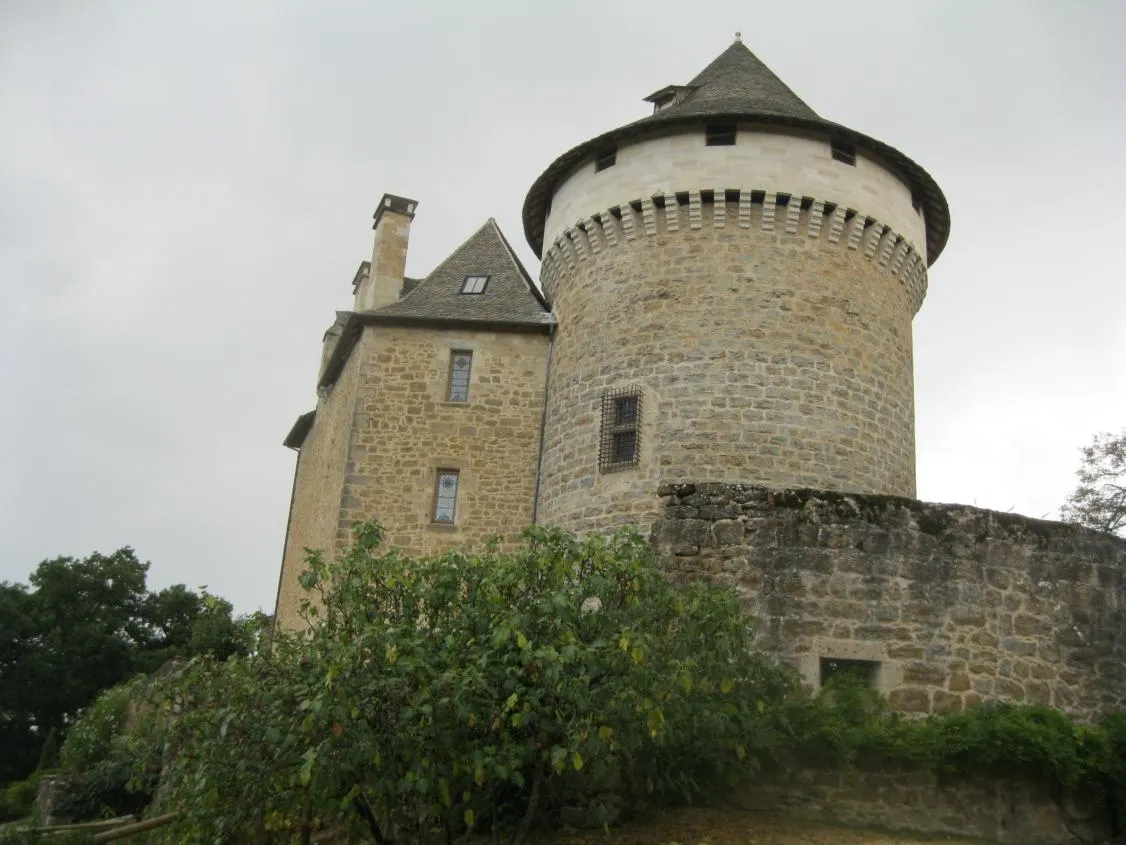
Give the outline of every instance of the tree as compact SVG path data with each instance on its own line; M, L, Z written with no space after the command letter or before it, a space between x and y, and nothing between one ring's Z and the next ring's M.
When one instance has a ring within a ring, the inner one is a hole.
M131 548L125 547L107 556L96 552L85 558L61 557L42 561L29 578L31 589L21 584L0 583L0 750L0 785L27 776L35 767L44 741L53 734L58 742L83 708L91 704L99 693L140 673L150 673L172 658L211 653L223 659L234 653L245 653L253 646L254 620L235 620L230 603L206 594L202 596L179 584L150 594L145 587L149 563L140 561Z
M707 794L756 768L774 709L792 687L792 677L753 650L753 628L732 591L701 585L679 588L662 576L641 536L624 533L609 541L532 528L517 553L451 554L417 560L381 547L379 526L359 525L354 546L335 562L313 553L301 583L311 592L303 607L309 631L277 635L269 653L223 663L193 659L162 695L177 706L166 728L161 808L181 812L176 842L248 842L265 830L307 828L312 820L344 817L378 842L507 829L518 842L536 821L577 806L596 816L631 794L683 799Z
M1126 535L1126 428L1119 434L1104 433L1095 435L1090 445L1083 447L1081 464L1076 474L1079 482L1075 490L1070 494L1061 510L1062 520L1110 533Z
M40 741L34 730L34 720L31 714L34 692L28 657L32 648L35 629L32 620L29 593L23 585L2 582L0 586L0 750L0 785L23 777L35 767Z

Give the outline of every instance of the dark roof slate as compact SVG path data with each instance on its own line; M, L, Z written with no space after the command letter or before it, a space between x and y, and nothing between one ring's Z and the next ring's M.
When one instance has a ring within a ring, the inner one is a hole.
M404 285L404 295L398 301L366 313L376 316L435 321L506 323L517 325L552 325L555 321L549 307L503 235L494 219L490 219L425 278L409 286ZM487 275L489 279L483 294L461 294L464 279L471 275Z
M949 236L950 218L947 201L934 179L920 166L898 150L873 138L822 118L792 91L740 41L736 41L715 59L686 86L669 86L690 89L681 101L648 116L588 140L558 157L534 183L525 200L523 218L526 239L536 255L542 257L544 229L548 203L556 185L600 150L666 127L710 121L729 120L798 128L821 133L850 142L871 153L900 172L923 202L926 218L928 263L933 263L942 251Z
M735 42L722 53L692 80L686 86L694 90L682 101L643 120L654 123L685 115L709 116L716 113L751 111L808 119L818 119L816 112L805 103L755 55L740 42Z

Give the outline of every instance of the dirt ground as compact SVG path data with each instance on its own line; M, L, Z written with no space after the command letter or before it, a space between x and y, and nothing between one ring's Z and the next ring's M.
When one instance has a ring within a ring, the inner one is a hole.
M644 821L637 821L609 833L588 832L555 838L556 845L916 845L927 842L940 842L949 845L983 845L984 840L976 840L863 830L782 819L766 814L727 809L698 809L692 808L659 813ZM546 840L536 840L536 845L546 845Z

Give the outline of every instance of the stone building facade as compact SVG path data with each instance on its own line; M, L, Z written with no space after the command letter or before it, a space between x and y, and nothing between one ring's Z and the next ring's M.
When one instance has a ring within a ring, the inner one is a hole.
M945 247L951 221L943 193L919 164L882 142L819 116L737 40L688 84L667 86L647 97L652 114L579 144L552 163L530 188L522 211L526 239L542 263L537 287L491 220L423 280L405 278L406 251L417 202L386 194L376 211L373 252L354 277L354 302L325 333L315 410L300 417L285 442L299 452L278 595L278 624L296 626L304 549L338 551L358 519L379 519L391 544L415 555L480 545L496 534L509 543L531 522L597 533L632 524L649 531L667 567L680 577L711 577L737 587L760 622L761 642L817 685L827 668L860 667L902 710L941 713L987 698L1042 701L1081 714L1123 704L1122 591L1123 545L1098 537L915 503L912 321L927 293L927 271ZM776 512L761 504L769 490L807 490L802 508ZM720 498L696 501L706 488Z
M299 453L275 615L282 627L297 627L302 590L298 582L307 549L321 549L331 556L350 541L352 524L375 516L386 529L387 542L417 555L442 552L454 546L479 546L498 535L511 544L532 521L552 315L494 221L490 220L425 279L406 279L404 273L410 223L417 204L405 198L385 196L376 214L373 259L360 265L354 281L357 310L341 314L325 334L316 410L300 416L284 442ZM482 290L463 294L467 284ZM359 303L376 305L360 311Z

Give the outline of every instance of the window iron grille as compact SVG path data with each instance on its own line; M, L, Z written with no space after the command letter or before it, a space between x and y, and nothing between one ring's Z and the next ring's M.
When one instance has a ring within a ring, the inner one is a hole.
M640 429L642 417L642 392L634 386L606 391L603 395L599 453L599 472L610 472L633 468L638 465L640 454Z

